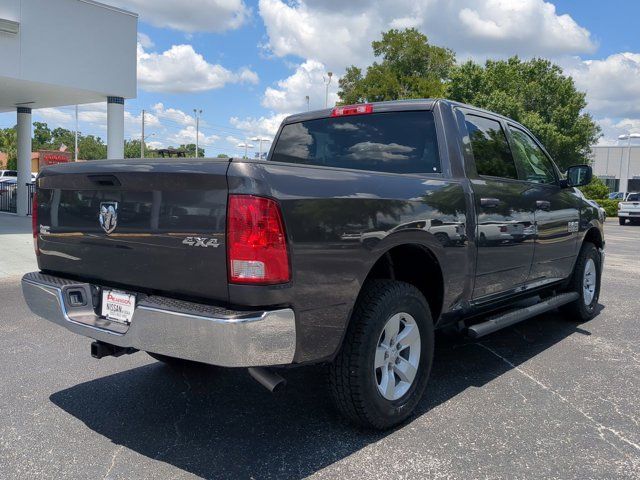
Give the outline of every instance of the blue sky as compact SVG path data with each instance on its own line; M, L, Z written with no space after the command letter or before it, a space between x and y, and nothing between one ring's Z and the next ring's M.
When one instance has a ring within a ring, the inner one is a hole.
M312 109L324 107L323 75L328 71L336 72L330 90L330 103L336 101L337 79L349 64L365 66L372 62L369 43L389 28L417 27L434 43L453 48L461 59L505 58L516 53L524 58L542 55L561 65L588 94L589 110L603 127L603 143L615 143L620 132L640 131L640 37L637 27L640 16L640 1L558 0L396 0L196 0L102 0L139 13L138 98L127 101L126 138L139 138L141 109L148 111L146 132L156 134L147 140L157 147L195 141L193 108L203 109L200 139L208 155L242 153L236 145L256 136L270 138L285 115L306 109L305 95L309 95ZM105 105L81 106L80 130L106 137ZM45 121L51 126L73 127L73 106L35 111L33 119ZM0 114L0 128L14 124L15 114Z

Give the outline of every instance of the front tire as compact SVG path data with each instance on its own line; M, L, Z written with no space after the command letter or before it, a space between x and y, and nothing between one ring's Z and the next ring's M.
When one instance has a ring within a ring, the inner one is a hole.
M566 316L575 321L582 322L590 320L595 316L600 292L602 264L600 255L595 245L589 243L585 243L581 250L575 265L571 281L568 287L567 292L576 291L580 297L575 301L562 307L561 310Z
M366 283L356 305L341 349L329 368L330 387L337 409L351 422L367 428L388 429L402 422L413 412L425 390L433 361L434 339L433 323L428 304L421 292L413 286L403 282L387 280L376 280Z
M618 217L619 221L619 225L625 225L626 221L626 219L622 217Z

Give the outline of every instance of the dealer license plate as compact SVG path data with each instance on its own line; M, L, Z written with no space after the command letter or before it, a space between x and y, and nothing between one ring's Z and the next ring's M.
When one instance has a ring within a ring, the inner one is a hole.
M120 291L114 290L103 289L102 294L102 301L101 314L108 319L120 323L129 324L133 316L135 308L135 295Z

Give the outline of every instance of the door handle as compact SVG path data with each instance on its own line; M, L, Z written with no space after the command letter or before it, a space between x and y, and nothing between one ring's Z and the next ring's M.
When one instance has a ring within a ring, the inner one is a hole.
M537 209L547 211L549 211L551 206L550 202L545 200L538 200L537 202L536 200L536 205Z
M493 208L498 206L501 202L499 199L495 198L482 198L481 197L480 202L481 207L489 208Z

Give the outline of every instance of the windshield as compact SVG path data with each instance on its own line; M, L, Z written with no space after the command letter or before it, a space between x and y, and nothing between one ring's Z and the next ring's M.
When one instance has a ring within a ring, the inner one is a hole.
M433 113L429 111L405 111L317 119L285 125L282 130L273 149L271 161L398 173L429 173L440 172L440 166Z

